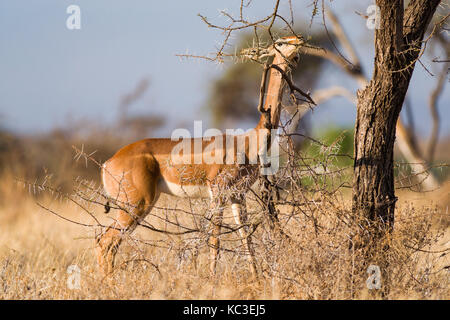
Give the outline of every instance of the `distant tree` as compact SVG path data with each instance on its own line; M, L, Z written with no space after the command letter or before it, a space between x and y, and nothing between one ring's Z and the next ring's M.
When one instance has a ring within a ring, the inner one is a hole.
M120 100L119 107L119 111L116 128L115 129L123 132L130 140L145 138L152 134L151 132L163 126L165 122L165 118L160 115L141 114L137 115L131 115L129 111L130 107L137 101L142 98L148 89L150 81L145 78L140 80L133 91L123 95Z

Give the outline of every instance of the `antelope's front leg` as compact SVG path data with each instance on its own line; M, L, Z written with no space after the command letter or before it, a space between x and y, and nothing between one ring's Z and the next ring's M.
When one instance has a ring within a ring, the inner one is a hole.
M248 252L246 252L247 257L251 273L256 279L257 275L257 269L256 262L253 245L252 243L251 236L249 236L247 222L248 224L248 220L247 213L244 199L232 199L232 202L231 206L233 215L236 223L239 227L239 233L242 239L244 247Z
M211 233L209 238L210 256L210 271L213 276L216 272L216 266L219 253L220 245L220 236L221 228L223 217L223 204L220 200L216 199L212 199L211 202L210 208L212 211L212 216L211 220L212 228Z

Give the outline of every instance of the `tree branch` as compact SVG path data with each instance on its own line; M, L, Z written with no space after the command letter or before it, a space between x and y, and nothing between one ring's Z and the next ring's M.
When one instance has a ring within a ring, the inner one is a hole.
M333 32L346 52L347 52L350 57L350 59L354 66L356 70L360 69L362 74L362 69L360 61L354 48L347 36L342 26L337 17L330 8L327 7L325 12L329 20L332 24Z
M268 67L273 68L280 72L283 78L287 83L290 88L291 92L291 93L298 92L308 100L311 104L316 105L316 104L309 94L305 92L293 84L292 80L287 76L287 74L278 66L273 64Z
M437 101L442 92L446 78L448 65L446 64L442 69L439 76L436 86L432 91L429 98L429 107L432 118L433 124L432 131L428 143L426 155L428 162L432 162L434 158L435 150L438 138L439 129L440 125L440 120L437 108Z
M403 35L405 39L407 46L422 40L427 29L427 27L433 16L435 12L437 7L441 1L439 0L411 0L408 6L405 11L403 18ZM416 45L421 46L421 43Z

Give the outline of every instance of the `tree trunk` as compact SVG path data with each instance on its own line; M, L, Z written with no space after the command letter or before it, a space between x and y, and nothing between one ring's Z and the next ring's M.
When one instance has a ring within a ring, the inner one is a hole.
M361 225L369 228L367 235L373 238L393 228L396 198L394 187L393 152L396 133L396 125L416 62L419 56L424 34L440 0L412 0L405 11L403 1L397 0L377 0L376 2L380 9L380 28L375 31L375 54L374 71L372 79L364 90L358 90L357 115L355 130L355 154L353 185L353 211L356 217L360 219Z

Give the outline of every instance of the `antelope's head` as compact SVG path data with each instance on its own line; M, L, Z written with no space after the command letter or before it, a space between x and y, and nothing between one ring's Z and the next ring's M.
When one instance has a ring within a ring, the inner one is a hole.
M286 59L290 62L296 63L298 60L298 53L301 47L305 42L302 36L298 34L298 36L283 37L275 41L274 44L266 48L249 48L242 50L241 55L247 58L254 60L260 61L267 57L280 56Z

